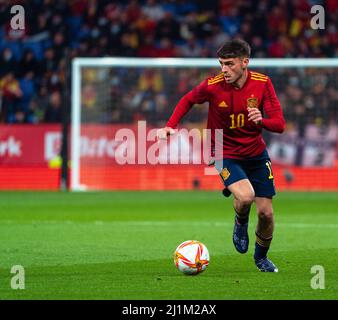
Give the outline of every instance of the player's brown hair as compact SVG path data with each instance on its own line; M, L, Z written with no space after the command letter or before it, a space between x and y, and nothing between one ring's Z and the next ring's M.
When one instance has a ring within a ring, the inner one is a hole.
M219 58L227 59L232 58L238 58L236 57L243 58L249 58L251 53L251 49L249 44L245 41L240 39L235 39L226 42L217 50L217 54Z

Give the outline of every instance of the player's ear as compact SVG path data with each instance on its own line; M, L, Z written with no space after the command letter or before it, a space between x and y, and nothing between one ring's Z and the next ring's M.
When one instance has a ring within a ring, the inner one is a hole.
M244 70L248 65L249 63L249 58L245 57L242 59L242 66Z

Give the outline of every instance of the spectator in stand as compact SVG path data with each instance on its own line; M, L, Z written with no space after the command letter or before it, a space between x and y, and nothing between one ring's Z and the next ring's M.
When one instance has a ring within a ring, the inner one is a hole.
M44 59L39 63L40 67L40 76L43 76L44 74L53 72L57 70L57 66L58 64L56 59L55 58L55 53L54 49L50 47L51 48L47 48L44 53Z
M186 57L200 57L201 55L202 48L198 41L195 37L193 37L189 39L186 44L182 46L180 52L181 56Z
M135 56L136 52L136 50L134 46L133 47L132 36L130 33L123 33L121 37L121 43L119 47L119 51L117 53L118 56L132 57Z
M129 21L134 22L138 20L141 14L142 9L140 5L137 0L131 0L127 5L125 10L128 20Z
M0 84L0 90L2 98L1 105L2 103L1 114L1 118L8 122L14 122L15 113L22 110L22 96L23 94L18 80L15 76L13 72L10 72L1 79Z
M271 44L268 50L269 56L273 58L278 58L287 57L289 53L290 53L292 48L292 44L290 40L284 35L280 35L275 41L274 40Z
M177 20L176 20L171 12L168 11L164 13L163 19L160 20L157 25L156 30L156 38L159 39L165 38L169 39L173 41L177 41L180 40L180 26Z
M54 58L55 59L57 63L63 58L65 54L65 50L67 46L67 44L64 36L63 33L59 32L56 32L53 38L53 48L55 53Z
M252 51L255 52L256 57L258 58L262 58L266 56L266 51L264 47L263 40L260 36L253 36L251 42Z
M239 14L238 8L236 6L232 6L228 11L226 14L223 10L223 12L220 16L220 21L223 28L223 31L231 36L233 36L239 31L241 22L241 18Z
M174 46L172 40L171 42L170 38L164 37L160 40L158 51L157 49L158 55L158 57L174 57L177 55L177 51Z
M165 14L164 10L160 4L158 4L156 0L147 0L145 5L143 6L142 10L145 15L149 18L154 21L158 21L162 19L163 18Z
M24 53L22 58L19 64L18 75L21 78L25 77L26 74L30 72L33 73L33 77L38 71L38 63L36 59L35 58L33 51L29 49L26 49Z
M37 92L35 94L32 99L30 103L29 109L31 110L32 118L34 114L34 118L33 120L29 122L36 123L43 122L49 101L49 95L48 90L46 86L41 86Z
M9 72L13 72L16 73L17 69L17 64L13 54L10 48L5 48L2 52L0 60L0 78L9 73Z
M156 46L155 47L155 42L154 35L152 34L148 34L143 40L143 42L141 39L141 44L138 49L137 51L137 55L140 57L149 57L149 58L158 56L158 50Z
M62 119L62 108L61 110L62 103L62 99L61 95L59 91L54 91L50 96L49 104L47 106L44 119L44 122L49 123L61 123Z
M280 35L285 35L287 32L288 25L287 18L288 17L287 12L285 12L280 6L276 6L272 8L271 12L272 13L268 15L268 26L269 38L271 39L276 38Z

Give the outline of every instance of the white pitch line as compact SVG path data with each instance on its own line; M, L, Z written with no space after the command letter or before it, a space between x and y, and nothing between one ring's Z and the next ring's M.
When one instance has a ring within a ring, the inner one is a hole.
M108 226L112 227L115 226L119 227L123 226L154 227L186 226L199 227L223 227L232 226L233 223L218 221L158 221L151 220L145 221L101 221L103 220L89 221L81 222L69 220L42 220L22 221L22 222L15 220L0 220L0 227L5 225L12 224L20 224L25 225L36 224L47 225L64 224L69 225L76 224L83 225ZM332 229L338 228L338 224L334 224L300 223L276 223L276 227L299 228L313 228L317 229L324 228L328 228Z

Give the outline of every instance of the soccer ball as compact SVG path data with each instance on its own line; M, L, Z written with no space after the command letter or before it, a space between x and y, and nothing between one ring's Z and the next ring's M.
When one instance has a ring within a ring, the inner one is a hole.
M176 249L174 253L174 262L178 270L185 274L194 275L200 273L204 271L208 265L210 259L208 250L204 244L196 240L187 240L179 245Z

